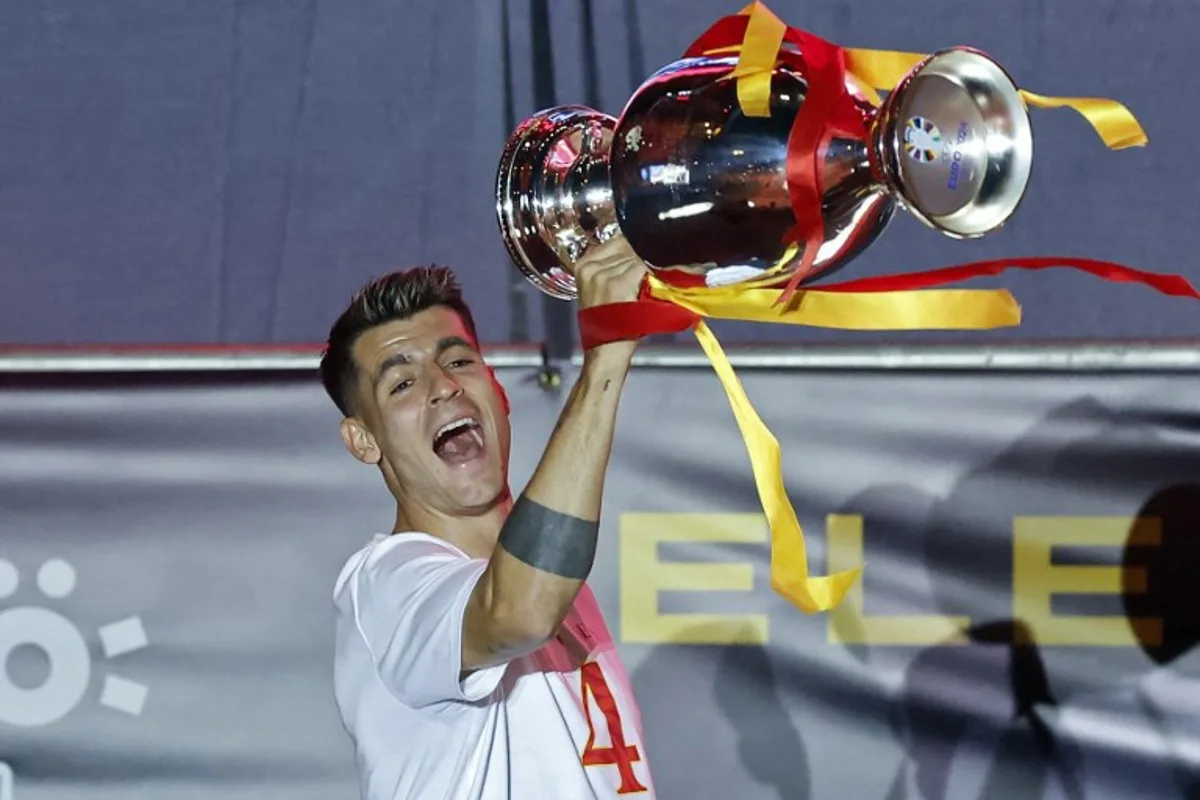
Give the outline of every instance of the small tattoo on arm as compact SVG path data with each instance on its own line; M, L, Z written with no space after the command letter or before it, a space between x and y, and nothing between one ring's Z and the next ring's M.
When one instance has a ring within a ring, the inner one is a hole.
M603 386L603 390L606 391L608 390L611 384L611 379L606 379Z
M596 551L599 527L598 523L554 511L526 498L522 495L515 503L500 532L499 545L516 558L537 569L570 579L584 580L592 568Z

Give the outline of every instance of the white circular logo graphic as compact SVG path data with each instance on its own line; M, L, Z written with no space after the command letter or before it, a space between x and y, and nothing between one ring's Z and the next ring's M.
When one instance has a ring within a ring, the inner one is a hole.
M78 627L63 615L49 609L35 606L21 606L0 611L0 724L28 727L48 725L63 718L76 708L87 692L92 672L92 662L85 637ZM130 617L100 628L99 635L104 657L111 658L143 648L148 643L140 618ZM112 675L105 677L99 701L101 705L133 715L141 715L147 691L146 686ZM10 657L19 648L30 646L41 650L49 662L48 672L41 685L23 688L14 681L9 668ZM76 588L76 570L64 560L50 559L41 566L37 575L37 587L46 598L59 599L69 596ZM8 561L0 560L0 601L13 596L20 585L20 572Z
M0 721L23 727L31 727L49 724L65 717L82 699L88 686L91 666L86 643L79 630L66 618L48 609L32 607L19 607L0 613L0 661L6 662L17 647L31 645L42 650L49 659L49 674L41 686L25 690L14 683L6 667L0 674Z

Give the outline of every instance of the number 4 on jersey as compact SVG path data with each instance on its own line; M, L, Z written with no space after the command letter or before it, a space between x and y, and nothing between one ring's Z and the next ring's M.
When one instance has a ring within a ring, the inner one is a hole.
M584 766L615 765L618 769L622 781L617 794L631 794L649 791L638 781L632 765L642 759L636 745L627 745L618 708L599 664L595 662L588 662L581 666L583 709L589 728L589 737L581 759ZM591 715L589 698L593 699L603 715L609 736L610 747L595 747L596 732Z

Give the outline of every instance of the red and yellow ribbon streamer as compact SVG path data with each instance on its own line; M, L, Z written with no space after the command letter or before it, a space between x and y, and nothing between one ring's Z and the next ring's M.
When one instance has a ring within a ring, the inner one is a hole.
M675 290L651 279L650 294L706 317L808 325L845 329L876 330L987 327L1019 324L1020 311L1014 299L1005 291L973 290L935 290L915 292L872 293L800 292L791 306L782 307L773 302L778 290ZM693 331L724 389L747 450L757 491L770 531L770 575L772 588L806 614L827 611L839 605L862 571L859 567L825 576L810 575L805 536L787 492L782 473L782 452L778 441L758 415L717 340L705 323L699 320Z
M619 339L635 339L654 333L676 333L692 328L724 388L747 449L760 501L769 523L771 547L771 580L774 590L807 614L836 608L858 576L859 568L824 576L810 576L804 534L786 492L782 477L780 445L756 412L717 341L702 319L708 318L861 330L989 329L1020 324L1020 307L1006 290L928 289L980 275L997 275L1010 268L1039 270L1061 266L1082 270L1108 281L1144 284L1166 295L1200 299L1200 292L1181 276L1149 273L1110 262L1087 259L1023 258L982 262L922 272L860 279L796 292L791 302L778 303L781 290L730 286L715 288L677 288L649 275L639 301L593 307L579 313L581 337L585 349Z
M901 292L863 292L799 291L788 305L776 303L780 290L728 287L705 289L675 289L651 277L647 280L650 297L692 311L700 317L863 330L974 329L1018 325L1021 310L1009 292L1001 290L936 290ZM693 330L725 391L748 452L759 498L769 525L771 548L770 578L773 589L807 614L836 608L859 575L861 567L825 576L810 576L804 533L788 496L782 475L782 453L777 439L759 417L718 342L704 322L699 320Z
M724 389L747 448L758 495L769 524L771 547L770 579L774 590L807 614L828 611L839 604L862 570L857 568L826 576L810 575L805 538L782 477L782 458L779 443L758 415L714 335L703 321L703 317L861 330L968 329L992 328L1020 324L1020 309L1012 295L1005 290L937 290L902 292L840 291L836 287L798 292L789 304L776 303L780 290L730 286L717 288L678 289L649 276L640 301L592 307L579 313L581 338L585 350L614 340L639 338L652 333L674 333L692 328Z

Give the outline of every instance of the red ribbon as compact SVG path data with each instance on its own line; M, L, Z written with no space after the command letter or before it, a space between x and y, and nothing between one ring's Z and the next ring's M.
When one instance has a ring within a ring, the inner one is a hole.
M1067 257L1027 257L981 261L927 271L873 277L814 287L815 291L838 292L883 292L916 290L956 283L973 278L1000 274L1012 268L1034 270L1063 267L1083 271L1111 282L1137 283L1148 286L1165 295L1200 299L1200 292L1183 276L1148 272L1101 260Z
M697 58L712 50L738 45L743 40L749 20L748 15L731 15L720 19L691 44L684 54L683 58Z
M699 319L698 315L672 303L653 298L644 292L637 301L593 306L581 311L577 314L582 348L586 350L611 342L633 340L656 334L674 334L690 329Z
M807 95L793 123L787 146L786 175L796 225L787 235L788 242L803 242L804 250L800 266L793 274L777 302L786 304L802 280L810 275L819 248L826 238L822 206L822 187L823 167L831 138L839 134L849 138L865 138L866 128L863 118L856 110L845 87L845 69L842 49L816 36L797 30L795 36L806 66Z

